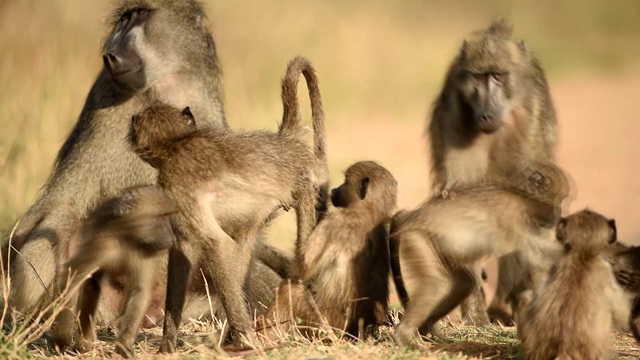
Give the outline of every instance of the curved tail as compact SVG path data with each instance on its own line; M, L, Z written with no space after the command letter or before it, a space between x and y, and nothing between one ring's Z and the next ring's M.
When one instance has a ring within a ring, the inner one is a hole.
M281 96L283 104L283 117L279 129L279 134L291 136L300 136L304 135L297 93L298 82L301 74L305 77L309 94L312 114L312 124L314 136L314 146L315 164L312 170L313 179L317 194L316 209L316 222L320 221L326 213L328 208L328 197L330 176L326 154L325 132L324 125L324 115L321 95L319 90L318 81L314 68L309 60L301 56L295 56L288 64L285 76L282 80L281 91Z
M404 309L406 309L409 301L409 296L404 283L401 272L399 251L400 243L400 239L396 234L399 224L399 217L405 212L401 210L401 211L394 215L391 221L389 242L390 264L392 274L395 288L398 296Z
M307 83L312 111L312 123L314 134L314 154L319 161L326 161L326 151L323 108L321 95L319 90L318 81L314 68L309 60L301 56L295 56L288 64L286 74L282 81L281 96L284 108L282 122L279 127L280 134L293 134L302 130L300 107L298 102L297 91L298 82L301 74L303 74Z

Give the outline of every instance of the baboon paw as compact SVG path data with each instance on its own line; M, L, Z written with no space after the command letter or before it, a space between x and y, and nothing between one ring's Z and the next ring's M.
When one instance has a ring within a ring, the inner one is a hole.
M117 342L115 348L115 353L116 353L124 358L133 358L134 356L133 350L131 346L126 345L120 342Z
M507 312L501 309L490 308L488 311L490 322L496 324L498 323L504 326L516 326L512 316Z
M87 340L83 338L79 338L73 347L73 350L78 353L81 354L91 351L93 348L93 342Z
M176 347L175 342L172 342L167 340L163 340L160 346L158 353L161 354L168 354L173 353L176 351Z

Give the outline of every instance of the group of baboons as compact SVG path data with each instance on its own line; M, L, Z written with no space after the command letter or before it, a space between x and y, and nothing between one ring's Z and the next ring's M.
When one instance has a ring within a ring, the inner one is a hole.
M640 290L640 249L618 244L615 221L588 209L563 217L561 213L571 191L571 183L554 161L557 133L555 112L542 68L523 42L511 40L511 25L499 20L464 41L447 74L443 89L435 102L426 134L430 143L434 195L416 209L396 211L397 181L387 169L372 161L360 161L346 169L344 183L329 192L323 106L315 70L307 59L297 56L289 62L282 84L283 119L277 132L229 130L224 116L222 77L213 40L201 5L197 1L122 0L111 16L110 33L103 44L104 67L90 91L78 122L59 152L52 173L33 206L17 222L1 251L12 283L7 303L18 313L29 314L43 309L69 288L80 287L72 305L58 314L46 338L59 349L90 350L95 339L95 323L119 320L116 353L130 357L139 327L153 327L163 320L162 352L175 352L179 326L184 319L209 314L229 322L225 339L232 348L275 331L299 331L313 337L317 329L334 328L363 339L382 325L392 325L388 310L390 274L405 310L393 333L397 344L417 346L416 335L440 335L439 321L460 304L464 319L481 326L493 321L516 322L525 359L602 359L611 355L608 343L612 328L630 328L636 336L640 327L636 297ZM283 211L296 210L297 234L293 258L264 242L263 230ZM498 290L487 311L481 284L482 261L499 256ZM299 76L304 75L311 99L313 146L308 146L297 95ZM409 277L412 283L410 293L403 281Z

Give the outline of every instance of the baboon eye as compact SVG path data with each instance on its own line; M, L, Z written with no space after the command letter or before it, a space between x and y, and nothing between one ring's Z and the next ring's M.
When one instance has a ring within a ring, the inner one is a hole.
M482 73L474 73L472 74L475 79L479 81L485 81L486 79L486 74Z
M124 14L123 14L120 19L121 22L125 22L129 21L129 20L131 16L132 15L128 12Z
M492 73L491 75L494 80L499 83L503 82L506 76L505 75L507 74L501 73Z
M137 12L140 15L144 15L149 11L146 9L138 9Z

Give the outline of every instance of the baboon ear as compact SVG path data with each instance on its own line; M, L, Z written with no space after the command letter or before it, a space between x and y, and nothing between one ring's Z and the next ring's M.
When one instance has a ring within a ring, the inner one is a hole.
M518 47L523 54L528 54L528 52L529 52L525 42L523 41L525 40L520 40L518 43Z
M468 48L468 44L467 40L463 40L463 42L460 49L460 60L464 60L466 57Z
M190 126L195 126L196 122L194 117L191 112L189 107L188 106L184 108L181 114L187 121L187 125Z
M567 235L566 230L566 224L567 222L565 218L561 218L556 227L556 238L562 242L566 240Z
M360 199L363 200L366 196L367 193L370 180L368 177L366 177L361 180L359 192Z
M608 219L608 224L611 233L609 243L613 243L617 241L617 231L616 224L614 219L610 219L609 221Z

